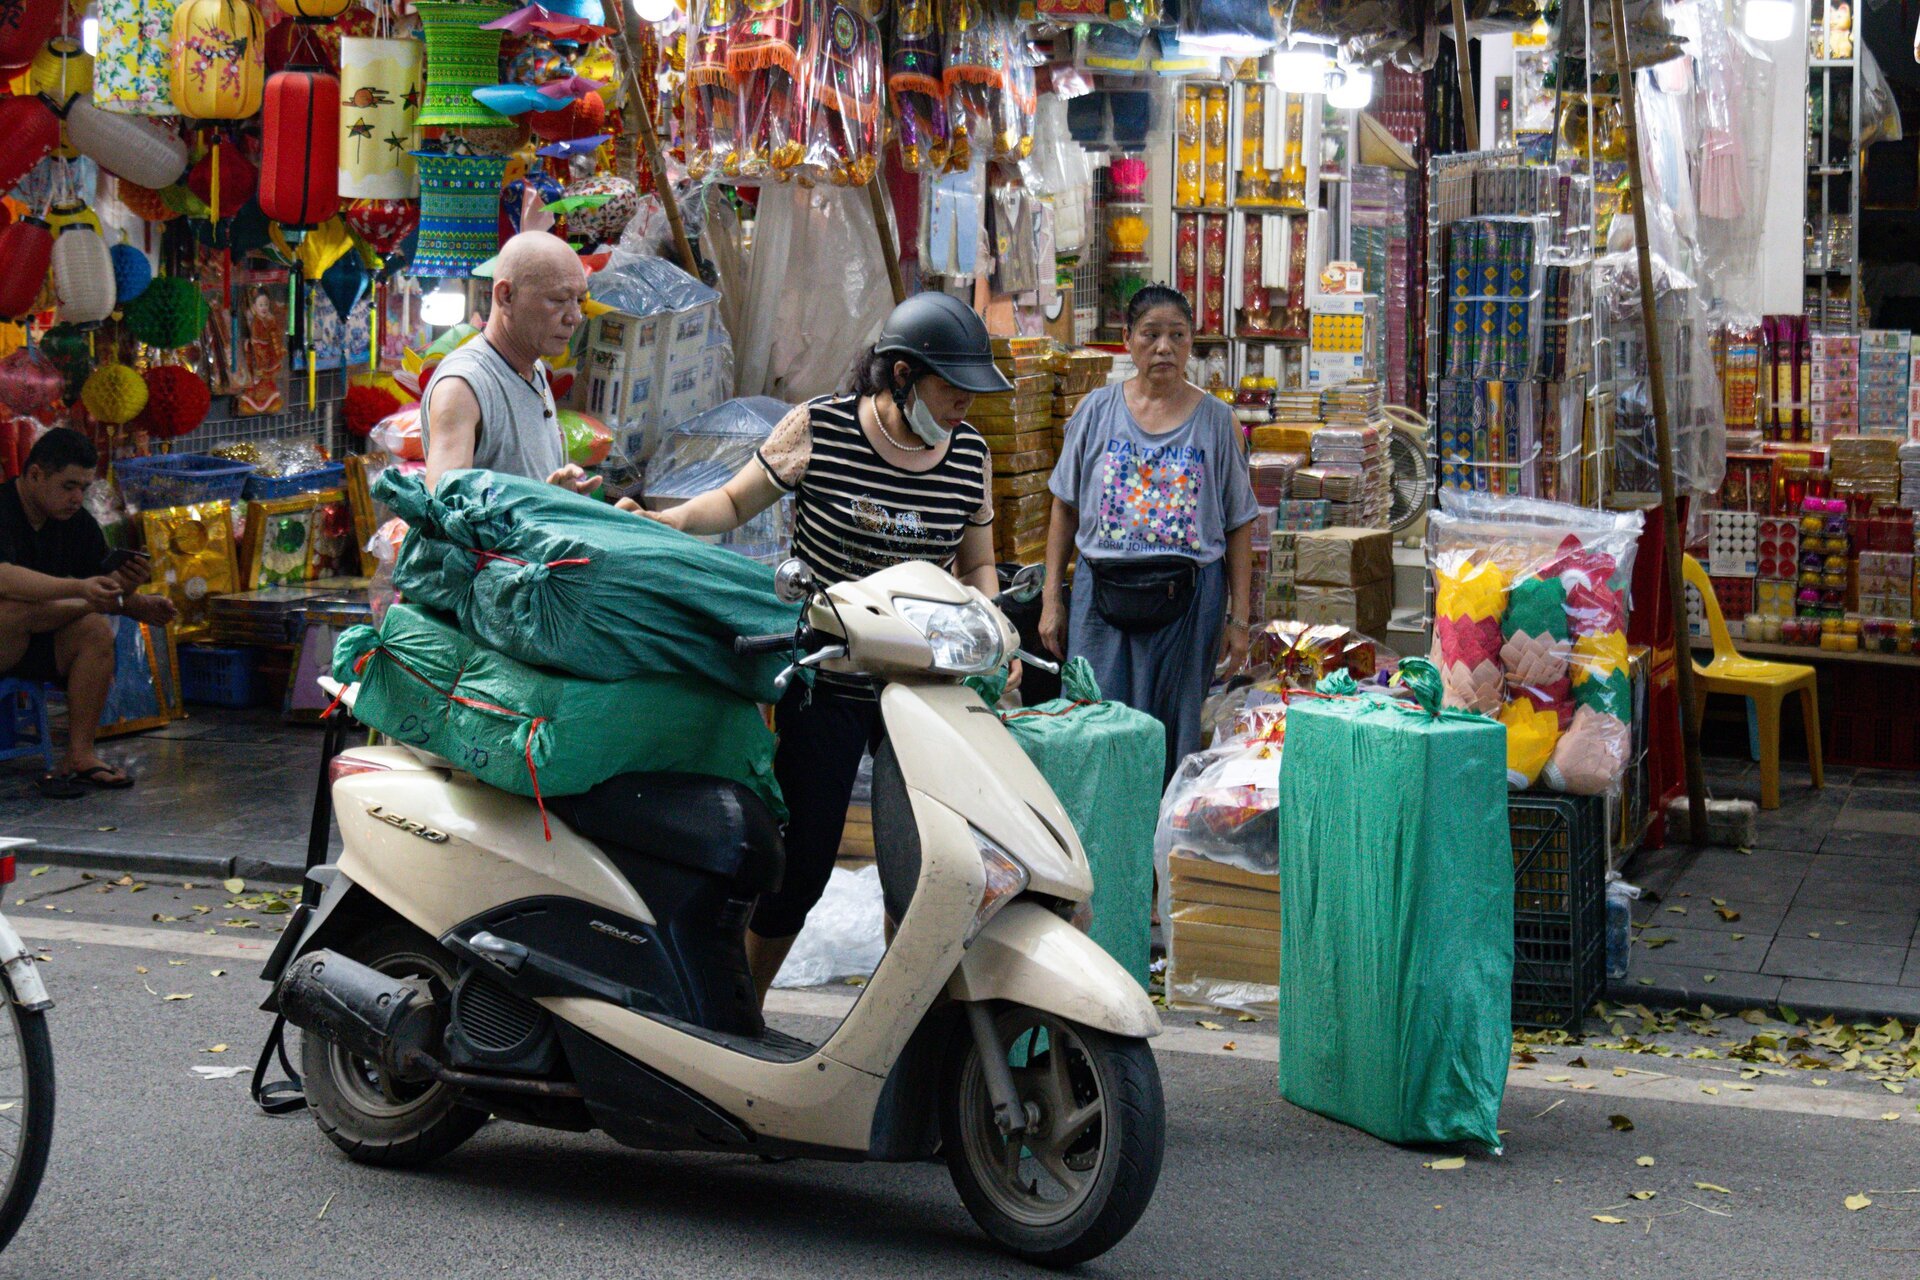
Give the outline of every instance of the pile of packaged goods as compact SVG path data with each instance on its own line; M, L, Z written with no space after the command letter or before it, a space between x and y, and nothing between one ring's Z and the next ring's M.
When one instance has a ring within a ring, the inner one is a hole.
M1053 421L1054 374L1045 367L1048 338L994 338L993 352L996 365L1013 385L1013 391L975 397L968 420L982 433L991 451L994 471L995 551L999 561L1032 564L1044 559L1050 498L1046 486L1059 452Z
M1298 534L1294 536L1296 601L1293 618L1310 624L1347 626L1363 633L1379 633L1386 625L1392 606L1392 547L1390 535L1384 530L1337 526Z
M1912 334L1905 330L1864 330L1860 336L1860 352L1858 405L1860 430L1868 433L1893 435L1896 439L1906 437L1909 417L1909 390Z
M1341 526L1384 527L1391 508L1391 475L1386 446L1387 435L1380 384L1376 382L1354 382L1323 392L1323 426L1311 439L1312 466L1295 476L1296 489L1304 477L1318 484L1318 492L1298 492L1299 498L1322 497L1330 503L1332 520Z

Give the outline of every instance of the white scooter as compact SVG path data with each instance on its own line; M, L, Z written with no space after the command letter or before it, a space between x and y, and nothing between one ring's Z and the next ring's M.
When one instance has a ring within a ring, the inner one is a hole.
M888 739L874 762L874 836L888 917L898 925L882 962L839 1027L818 1046L765 1026L745 960L742 933L755 896L780 882L784 858L774 818L753 794L730 780L634 773L546 806L558 817L547 840L534 802L484 786L444 761L400 745L347 749L328 766L344 847L336 863L312 870L319 901L290 926L263 976L276 985L268 1004L301 1029L306 1092L322 1131L357 1161L418 1164L449 1152L493 1116L570 1129L598 1128L636 1148L908 1162L943 1154L966 1207L994 1240L1031 1261L1064 1266L1099 1255L1126 1235L1148 1205L1162 1163L1165 1121L1161 1082L1147 1042L1161 1024L1142 987L1084 933L1092 875L1067 813L999 720L960 680L998 667L1019 639L992 601L933 566L912 563L820 590L795 560L777 578L784 599L809 602L797 634L737 640L739 652L793 651L786 679L810 667L877 677Z

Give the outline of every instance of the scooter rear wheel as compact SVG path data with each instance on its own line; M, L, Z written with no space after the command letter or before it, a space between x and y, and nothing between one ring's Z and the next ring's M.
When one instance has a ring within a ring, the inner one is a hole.
M315 1034L302 1034L302 1071L309 1103L321 1131L355 1162L400 1167L422 1166L446 1154L471 1137L485 1123L488 1113L462 1105L449 1087L434 1081L412 1082L389 1078L378 1064L368 1062ZM349 956L390 977L424 981L440 1013L438 1031L443 1029L455 973L453 959L429 936L411 926L396 922L376 927L340 948Z
M1026 1007L1001 1009L994 1020L1030 1123L1024 1133L1009 1137L999 1130L978 1049L971 1036L962 1036L952 1062L942 1114L944 1150L955 1186L976 1222L1000 1245L1030 1261L1049 1266L1071 1266L1102 1254L1132 1230L1153 1194L1164 1155L1165 1117L1161 1084L1152 1055L1144 1040L1118 1038Z

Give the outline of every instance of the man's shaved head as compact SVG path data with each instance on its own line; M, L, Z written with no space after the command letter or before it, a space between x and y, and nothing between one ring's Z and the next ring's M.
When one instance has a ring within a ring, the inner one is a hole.
M527 357L557 355L564 351L581 317L580 307L587 295L587 273L575 251L559 238L544 231L524 231L507 240L494 266L493 305L486 330L497 347L504 341Z

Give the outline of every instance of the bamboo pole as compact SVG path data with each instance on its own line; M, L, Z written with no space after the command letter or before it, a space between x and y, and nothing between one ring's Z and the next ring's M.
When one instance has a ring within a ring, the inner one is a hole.
M1689 843L1699 847L1707 842L1706 798L1700 751L1699 728L1694 699L1694 672L1685 630L1687 613L1670 418L1664 379L1664 359L1659 339L1633 76L1623 0L1611 0L1613 39L1628 146L1628 173L1637 251L1643 340L1646 349L1655 426L1667 586L1674 627L1676 680L1683 739L1683 754L1689 809Z
M901 265L890 227L888 204L882 184L885 168L884 160L876 168L867 188L870 205L895 305L904 302L907 295Z
M653 186L661 201L679 257L686 271L697 279L700 275L697 258L689 240L677 201L671 187L660 143L647 105L648 96L639 78L640 59L626 17L624 0L607 9L613 16L622 40L626 76L633 106L632 115L637 116L641 141L637 159L647 167Z
M1453 30L1466 145L1469 152L1479 150L1479 129L1477 104L1472 79L1467 18L1464 0L1452 0Z

